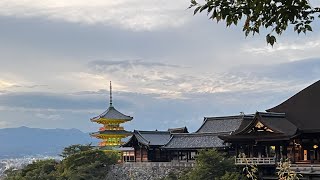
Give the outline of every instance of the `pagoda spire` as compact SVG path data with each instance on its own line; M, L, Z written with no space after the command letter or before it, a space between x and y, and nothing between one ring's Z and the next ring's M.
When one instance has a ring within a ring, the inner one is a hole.
M116 148L120 146L123 142L121 141L122 139L131 135L131 132L125 130L120 124L130 121L134 118L133 117L125 115L120 112L113 107L112 100L112 83L110 80L110 105L108 109L98 116L91 118L91 122L95 122L103 125L103 127L99 128L99 131L92 133L90 133L90 136L95 137L102 140L103 141L99 143L99 146L103 146L106 150L113 150L113 148Z
M110 107L114 106L112 104L112 84L110 80Z

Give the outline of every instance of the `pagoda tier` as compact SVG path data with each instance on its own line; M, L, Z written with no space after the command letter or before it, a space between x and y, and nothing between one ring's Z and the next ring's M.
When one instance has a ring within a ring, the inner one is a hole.
M99 139L102 139L102 142L99 143L99 146L119 146L123 143L121 140L121 139L131 135L132 133L128 131L122 130L103 130L105 131L101 131L95 132L90 134L91 136Z
M100 115L96 117L89 119L92 121L90 122L95 122L100 124L104 124L104 125L108 124L110 125L123 123L129 121L130 121L134 118L123 114L117 110L111 105L110 106L105 112L104 112Z

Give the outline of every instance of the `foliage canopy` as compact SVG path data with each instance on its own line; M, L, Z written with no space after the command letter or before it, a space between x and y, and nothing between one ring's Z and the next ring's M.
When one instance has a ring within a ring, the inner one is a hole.
M78 144L74 144L76 145L71 145L67 147L66 146L60 155L61 157L65 158L71 155L77 154L77 153L90 150L93 150L94 147L90 144L84 145Z
M196 159L197 166L192 170L184 176L179 179L184 180L199 180L197 179L206 180L226 180L241 179L242 175L238 172L234 164L234 162L233 158L228 158L223 154L222 154L215 150L202 150L199 154Z
M26 166L22 169L18 170L10 169L5 172L6 176L5 180L86 180L88 179L93 180L97 180L104 179L109 167L109 165L117 163L117 155L112 153L107 154L104 152L99 150L95 150L89 145L73 145L64 149L63 154L64 159L59 162L55 160L46 160L36 161Z
M312 30L311 24L316 18L320 18L320 7L312 7L309 0L206 0L202 5L195 0L191 0L191 4L189 8L194 8L194 15L202 12L206 12L210 19L215 20L218 22L222 20L226 22L227 28L233 24L237 26L239 22L243 22L243 30L246 36L250 34L260 33L260 29L261 27L272 30L266 36L266 41L273 46L276 41L274 34L279 35L286 31L290 24L299 35L301 32L305 33Z

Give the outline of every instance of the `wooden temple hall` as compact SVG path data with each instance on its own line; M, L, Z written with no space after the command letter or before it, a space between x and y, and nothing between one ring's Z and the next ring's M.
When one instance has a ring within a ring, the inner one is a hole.
M242 115L238 116L216 117L206 117L201 127L195 133L189 133L186 127L180 128L169 129L166 131L143 131L135 130L131 138L126 143L121 146L126 147L132 147L134 150L134 162L157 162L180 161L188 162L196 160L194 159L199 150L204 149L210 149L214 148L225 152L229 149L228 144L226 144L217 136L222 135L226 135L237 129L240 125L242 121Z
M320 80L290 98L282 103L264 112L256 112L254 116L244 116L242 122L237 130L228 135L222 135L218 137L226 143L230 143L235 150L237 155L244 153L246 156L249 163L256 164L263 166L275 167L277 163L282 159L289 159L292 164L292 169L303 175L320 177L320 122L319 114L320 106ZM235 163L238 165L242 165L245 163L243 158L237 156Z
M157 162L182 161L187 162L194 161L197 153L202 149L216 149L235 157L235 164L240 166L246 163L255 164L261 168L266 170L266 174L270 171L275 170L277 164L280 160L289 159L292 164L291 168L301 174L308 176L320 176L320 80L299 92L287 100L280 104L263 112L256 112L255 114L218 117L205 117L203 123L197 131L189 133L186 127L182 128L169 129L166 131L147 131L135 130L128 141L121 146L128 149L123 151L123 161L140 162ZM118 123L129 121L133 118L117 112L117 118L104 117L109 113L106 113L93 120L104 124L105 120L108 124L98 133L91 134L104 139L106 136L105 143L109 142L109 138L119 137L120 138L127 136L129 132L118 126ZM109 129L110 123L117 123L116 126L112 126L112 131ZM245 155L246 159L238 155Z

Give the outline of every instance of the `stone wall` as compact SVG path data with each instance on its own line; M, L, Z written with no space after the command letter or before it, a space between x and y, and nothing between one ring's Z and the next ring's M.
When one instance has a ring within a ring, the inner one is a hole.
M129 163L119 164L111 166L111 169L110 169L106 179L109 180L158 180L165 177L171 172L178 174L182 173L189 168L192 168L194 165L194 163L170 163L172 162L164 163L151 163L145 162L147 163Z

